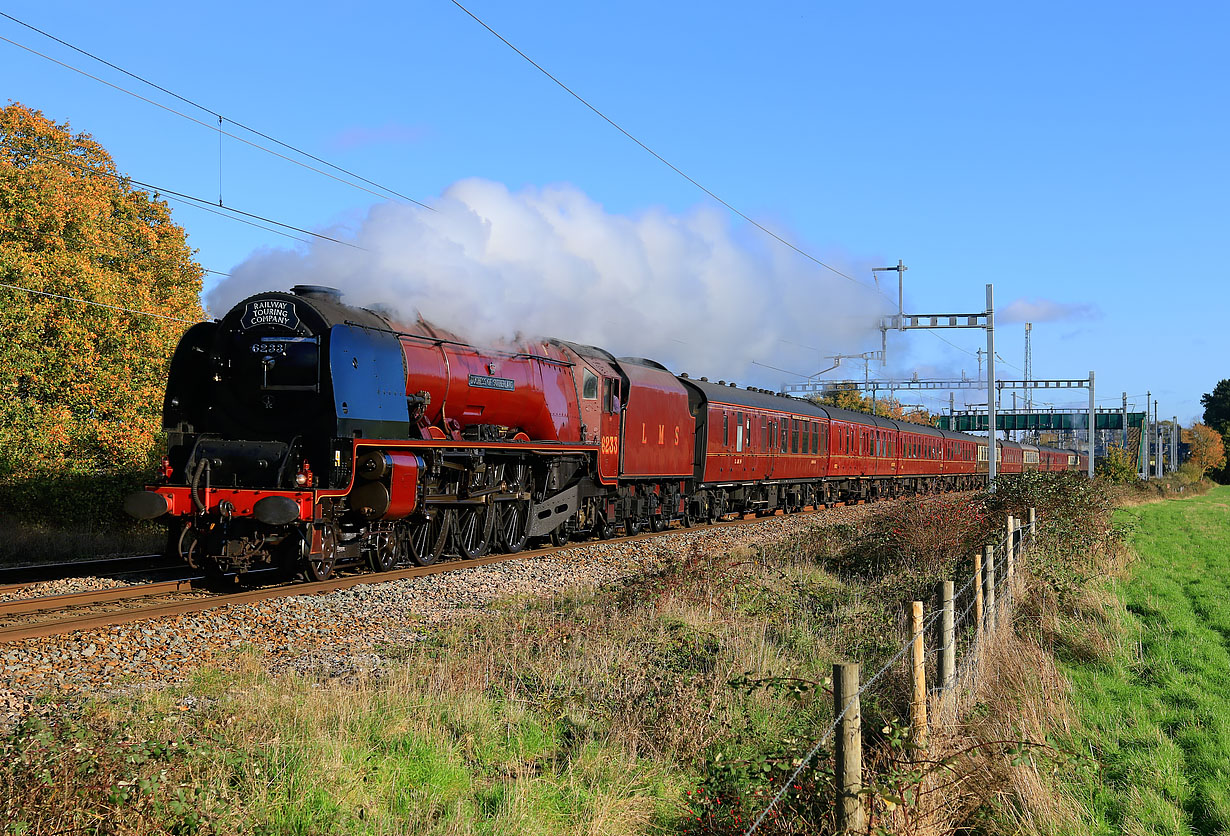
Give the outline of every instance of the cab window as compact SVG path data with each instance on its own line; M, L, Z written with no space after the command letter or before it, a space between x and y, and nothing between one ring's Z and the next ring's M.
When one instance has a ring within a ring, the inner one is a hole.
M586 368L583 372L583 387L582 398L590 400L596 400L598 396L598 380L596 375Z
M617 411L616 406L616 402L618 398L618 383L615 379L604 378L604 410L608 413L614 413Z

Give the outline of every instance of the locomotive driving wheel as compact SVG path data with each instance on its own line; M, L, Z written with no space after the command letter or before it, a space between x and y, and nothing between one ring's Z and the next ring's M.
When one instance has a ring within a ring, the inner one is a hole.
M487 504L477 507L465 507L456 511L456 520L452 538L453 548L462 558L473 559L487 553L494 526L494 516Z
M499 503L499 512L498 533L500 545L506 553L515 553L521 551L525 546L528 539L528 521L529 501L513 500Z
M337 554L336 539L336 533L332 525L323 527L321 534L321 552L307 555L305 562L306 573L309 580L316 581L323 581L332 575Z
M413 522L407 530L403 542L403 549L407 557L416 565L427 566L435 563L443 553L448 531L444 519L438 516Z
M492 512L496 517L495 530L500 547L507 553L515 553L524 549L528 539L530 504L529 499L511 499L498 502ZM519 462L507 467L505 473L506 490L515 494L529 493L531 489L531 479L528 466Z

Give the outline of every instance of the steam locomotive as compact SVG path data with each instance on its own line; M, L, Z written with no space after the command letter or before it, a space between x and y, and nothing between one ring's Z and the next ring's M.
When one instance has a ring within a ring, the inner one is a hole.
M987 478L987 440L814 404L762 390L676 375L652 360L614 356L603 349L556 339L531 340L496 348L478 347L424 321L398 323L384 311L351 307L331 288L297 285L289 293L265 292L243 300L219 320L195 324L184 335L172 359L163 411L167 448L156 483L126 498L125 507L134 517L167 521L170 551L194 567L217 574L284 565L321 581L342 565L365 564L378 572L406 563L429 565L446 555L473 557L495 550L515 553L536 537L555 541L710 521L732 513L793 511L826 503L982 486ZM999 473L1084 468L1078 453L1004 441L995 445Z

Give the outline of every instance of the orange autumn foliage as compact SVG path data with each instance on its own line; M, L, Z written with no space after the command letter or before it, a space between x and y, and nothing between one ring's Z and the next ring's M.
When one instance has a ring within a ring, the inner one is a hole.
M1226 463L1226 445L1223 436L1216 430L1204 424L1198 423L1191 427L1192 439L1190 447L1190 459L1200 468L1201 474L1224 467Z
M896 398L880 396L876 399L874 414L891 419L929 426L936 426L936 418L927 409L920 407L905 408ZM858 412L872 413L872 399L853 389L836 389L812 400L816 403Z
M156 445L168 359L187 324L204 318L199 301L203 273L187 244L184 229L172 222L168 206L150 193L133 188L104 149L87 134L77 134L19 103L0 109L0 283L170 317L163 319L0 287L0 485L58 477L96 477L147 468Z

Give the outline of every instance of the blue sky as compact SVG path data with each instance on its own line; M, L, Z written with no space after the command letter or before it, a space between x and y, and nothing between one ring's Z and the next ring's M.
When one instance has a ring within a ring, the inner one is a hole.
M1036 377L1081 377L1095 369L1100 403L1117 406L1122 391L1140 408L1151 389L1164 417L1198 418L1200 395L1230 373L1218 334L1230 311L1224 295L1228 116L1224 42L1230 8L1220 3L834 4L498 3L470 0L468 8L619 124L745 214L867 285L870 267L906 262L907 311L981 311L987 282L995 283L1003 377L1020 377L1024 326L1006 313L1031 311ZM771 303L747 308L745 351L737 333L684 317L672 335L644 309L686 302L694 289L683 269L650 269L645 280L609 288L592 316L631 325L601 334L618 354L656 353L671 365L769 387L797 379L765 367L810 373L831 364L802 344L847 354L878 348L878 335L833 321L874 314L883 300L790 253L724 210L557 87L448 0L403 3L87 4L9 0L6 12L229 117L431 205L474 207L449 190L461 181L511 209L487 218L496 227L557 198L596 217L592 229L624 229L651 216L687 230L686 245L709 241L707 228L746 251L744 283L723 289L728 307L756 295L757 264L774 274L762 291ZM376 197L224 138L215 132L0 41L0 101L17 100L100 140L132 178L216 201L247 211L306 229L369 241ZM299 267L315 280L341 267L325 250L173 203L204 268L280 288ZM922 332L890 336L890 374L975 374L982 332L946 332L956 348ZM2 18L0 35L207 122L212 118ZM561 336L585 336L586 308L538 306L532 297L513 307ZM409 223L398 258L411 260L423 231L411 213L383 212L383 243ZM482 281L525 282L527 254L516 271L501 272L508 259L483 262ZM436 293L468 282L466 269L434 261L446 275ZM574 260L556 264L551 294ZM432 319L433 298L425 293L415 304ZM613 260L586 281L610 281ZM928 396L927 406L947 406L947 396Z

